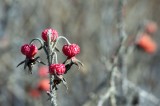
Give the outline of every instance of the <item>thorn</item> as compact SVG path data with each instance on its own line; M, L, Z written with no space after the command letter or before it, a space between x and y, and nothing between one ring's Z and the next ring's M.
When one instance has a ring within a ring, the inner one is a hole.
M39 61L36 62L43 64L44 65L47 65L45 63L39 60Z
M49 97L51 95L50 91L48 91L46 92Z
M55 49L56 51L61 53L61 52L56 46Z

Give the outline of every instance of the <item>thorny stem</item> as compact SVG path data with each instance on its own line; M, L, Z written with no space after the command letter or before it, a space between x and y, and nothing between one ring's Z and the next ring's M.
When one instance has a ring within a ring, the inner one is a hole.
M51 42L51 33L52 33L50 29L47 33L48 36L47 37L48 41L47 39L47 45L42 44L40 49L43 48L47 56L48 63L48 67L53 63L58 63L57 54L55 51L56 46L58 42L60 39L64 39L67 43L68 44L69 44L71 43L67 40L68 39L62 36L59 36L56 41L57 42L52 43L54 42ZM47 92L50 96L51 105L53 106L57 106L56 91L56 90L57 89L53 88L54 80L56 76L55 76L51 74L49 75L50 79L50 92ZM35 39L31 41L31 44L34 40L38 40L40 42L42 41L39 39ZM49 70L50 72L50 67Z
M47 34L48 35L48 39L47 44L48 45L47 52L48 66L49 67L52 63L53 62L52 59L52 51L53 51L51 43L52 43L51 40L51 30L49 30ZM50 90L51 98L50 96L51 105L53 106L57 106L56 94L56 90L52 88L53 81L54 79L54 75L51 75L50 73ZM49 69L50 71L50 68Z

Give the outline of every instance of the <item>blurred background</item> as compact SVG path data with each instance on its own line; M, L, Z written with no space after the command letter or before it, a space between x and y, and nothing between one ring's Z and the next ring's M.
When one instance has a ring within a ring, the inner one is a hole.
M50 106L50 102L47 101L48 97L45 91L36 91L38 85L41 80L46 78L39 75L38 71L42 70L46 70L43 65L39 64L33 68L33 73L31 76L27 71L23 70L23 66L16 68L18 63L25 59L24 55L21 55L20 49L21 45L28 43L34 38L41 37L41 32L46 28L53 28L57 30L60 36L64 36L68 38L71 43L77 43L81 48L81 53L76 57L83 62L84 65L79 72L76 66L71 68L68 74L64 76L68 84L69 90L67 91L63 85L58 86L57 96L58 104L60 106L96 106L100 98L99 97L106 92L108 88L107 83L108 71L105 64L106 61L112 58L114 52L120 44L120 36L118 35L117 24L118 24L117 17L118 10L117 5L119 0L0 0L0 106ZM135 46L133 52L126 56L127 60L126 66L127 68L127 76L128 80L135 85L124 97L117 97L117 106L133 106L134 98L136 102L135 104L141 106L159 106L160 92L159 93L160 87L159 81L160 77L160 55L159 48L160 42L159 30L158 26L156 32L150 37L157 47L152 53L148 53L142 49L137 48L132 42L132 46ZM160 6L160 0L125 0L123 21L126 34L129 36L136 36L140 26L149 20L154 21L159 27L160 20L159 16ZM38 54L44 62L47 62L43 51ZM63 55L59 53L59 61L62 61ZM108 106L112 105L106 102L110 100L106 100L105 106L108 104ZM123 100L119 99L123 98Z

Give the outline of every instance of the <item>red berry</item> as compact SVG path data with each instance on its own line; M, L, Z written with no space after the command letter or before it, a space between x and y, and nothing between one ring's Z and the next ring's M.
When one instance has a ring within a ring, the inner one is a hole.
M31 44L32 45L26 44L24 44L21 48L22 55L23 54L27 56L25 57L31 58L35 56L33 55L36 55L38 51L38 49L35 45Z
M21 52L24 56L25 55L29 54L30 50L30 48L29 44L23 44L25 45L21 46Z
M49 79L43 79L39 81L38 85L38 89L42 91L49 91L50 90L50 86L49 81L50 83Z
M47 42L48 35L48 31L51 30L52 34L51 35L51 41L55 41L58 37L58 32L56 30L49 28L50 29L45 29L42 33L41 35L43 40Z
M37 53L38 52L38 48L34 45L32 45L34 44L30 45L30 51L28 55L26 56L29 57L34 57Z
M51 64L50 67L50 74L55 74L55 71L57 75L61 75L65 73L66 69L64 64Z
M69 57L67 58L71 58L80 53L80 48L77 44L73 44L69 45L67 44L63 46L62 50L65 55Z

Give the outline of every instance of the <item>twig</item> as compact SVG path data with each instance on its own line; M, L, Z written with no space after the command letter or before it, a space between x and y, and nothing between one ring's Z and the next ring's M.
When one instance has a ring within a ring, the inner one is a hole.
M103 97L100 98L103 99L99 101L100 106L102 106L105 100L109 98L108 97L111 97L111 102L112 106L116 106L117 105L116 103L116 99L115 95L116 91L115 79L115 75L117 71L118 68L120 68L123 76L125 78L127 78L127 68L125 62L125 52L126 48L125 43L127 39L127 34L125 32L124 27L124 23L123 18L124 18L123 14L124 4L124 0L118 0L117 11L117 17L118 29L117 27L118 31L118 35L120 36L120 44L117 50L116 51L116 52L113 59L112 66L110 73L110 88L108 89L112 89L112 93L110 93L110 90L108 91L107 92ZM126 84L125 80L122 80L122 86L121 86L123 90L122 95L125 90L126 92L126 88L123 86L126 86L127 82ZM122 65L119 67L118 65L120 61ZM107 95L107 98L106 96Z
M98 105L96 106L103 106L103 103L110 97L112 90L110 87L107 92L102 96L100 96L100 100L98 101Z
M119 9L119 12L117 13L118 29L118 35L120 36L121 40L121 46L119 55L121 62L121 67L119 67L124 78L127 78L127 72L126 59L126 55L128 55L124 52L128 49L127 48L125 44L128 37L125 31L124 16L125 14L124 13L125 7L124 9L125 1L123 0L119 0L118 5L117 12ZM125 87L127 83L126 84L125 80L122 79L122 95L126 93L127 91L126 87Z
M124 86L126 89L131 88L137 92L138 92L139 95L147 99L152 102L156 105L158 105L160 103L160 99L153 95L154 94L149 93L136 85L132 82L130 81L126 78L124 78L122 73L118 73L120 77L119 78L123 80L123 82L124 80L126 84ZM100 98L98 102L98 106L103 106L103 104L110 96L111 98L112 91L111 93L112 89L111 91L112 88L110 87L105 93L102 97L101 95ZM117 69L114 70L115 74L112 75L116 76L118 71L119 72L121 72ZM105 64L106 66L106 70L107 68L107 64ZM110 65L109 63L108 65Z
M128 86L128 87L132 88L139 93L139 95L153 102L154 104L159 105L160 101L160 99L159 99L155 96L153 94L149 93L136 85L130 81L126 79L125 79Z
M112 63L112 68L110 72L111 76L110 74L110 86L107 92L102 96L100 96L100 98L98 102L98 106L103 106L104 102L110 97L111 98L111 102L112 106L116 106L117 104L116 105L116 100L115 96L116 92L115 77L118 70L117 67L116 63L117 65L117 58L114 58L113 65Z

